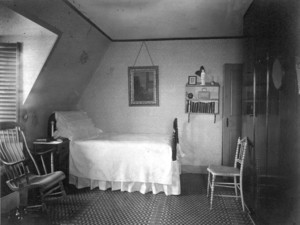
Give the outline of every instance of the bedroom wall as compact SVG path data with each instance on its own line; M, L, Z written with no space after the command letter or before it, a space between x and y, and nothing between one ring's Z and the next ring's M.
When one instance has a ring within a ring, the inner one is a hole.
M58 0L29 0L25 1L21 0L7 0L0 3L3 5L59 35L59 37L42 70L34 84L25 102L22 106L22 115L28 114L28 121L20 120L24 123L29 141L29 143L37 137L44 137L47 133L47 121L50 114L56 110L71 110L75 109L81 94L88 83L92 75L98 66L102 58L110 43L109 39L71 8L64 1ZM2 18L0 14L0 23Z
M179 121L180 140L182 149L186 154L183 160L184 170L192 172L204 172L207 165L211 163L221 164L222 151L222 112L217 116L215 124L213 115L191 115L191 120L188 124L188 117L185 111L185 87L189 75L193 75L203 64L206 69L208 78L214 77L215 81L220 83L222 93L223 75L223 64L228 63L243 63L243 39L216 39L214 40L184 40L147 42L148 49L154 64L159 66L159 107L129 107L128 96L128 67L133 65L136 58L137 58L136 66L152 66L151 61L144 45L138 58L137 56L142 42L113 42L110 46L104 57L80 99L78 107L88 112L98 127L108 132L152 133L171 134L173 118L177 117ZM222 106L222 100L219 105Z

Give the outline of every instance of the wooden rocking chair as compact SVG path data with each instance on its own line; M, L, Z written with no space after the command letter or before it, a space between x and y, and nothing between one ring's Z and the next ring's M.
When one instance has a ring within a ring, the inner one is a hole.
M48 174L45 165L45 159L51 159L51 163L53 166L53 148L42 153L35 154L35 157L39 157L43 165L43 171L39 168L33 154L28 148L24 133L23 133L19 124L14 122L0 122L0 161L2 165L4 165L6 174L8 178L6 182L9 188L13 191L19 192L20 200L19 208L20 212L19 214L26 213L27 210L41 208L43 212L47 210L44 201L45 197L54 194L64 196L66 195L62 182L66 175L61 171L52 171ZM39 190L40 198L41 201L39 205L34 205L28 206L28 190L35 189ZM48 157L44 156L48 155Z

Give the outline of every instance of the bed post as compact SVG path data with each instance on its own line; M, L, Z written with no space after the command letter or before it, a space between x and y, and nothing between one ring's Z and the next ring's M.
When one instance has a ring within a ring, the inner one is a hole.
M176 117L173 122L173 127L172 142L172 160L175 161L177 160L177 144L179 143L178 130L178 122Z

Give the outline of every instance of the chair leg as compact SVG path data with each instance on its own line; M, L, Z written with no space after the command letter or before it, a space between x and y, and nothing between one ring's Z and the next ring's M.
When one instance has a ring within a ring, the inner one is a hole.
M242 178L241 176L239 181L240 185L240 194L242 206L243 211L245 211L244 201L243 192L243 187Z
M208 172L208 176L207 187L207 197L209 197L210 181L210 172Z
M20 200L19 207L25 207L23 208L27 207L28 203L28 189L25 188L19 191L19 196Z
M64 197L66 196L66 192L62 181L60 181L59 183L61 190L63 198Z
M28 196L28 189L25 188L18 191L19 195L19 205L16 210L11 211L13 212L9 217L9 219L12 219L23 220L25 215L27 214Z
M235 190L236 200L238 199L237 192L237 178L238 177L234 176L234 186Z
M14 211L13 209L9 216L9 220L13 221L15 220L19 221L23 220L26 216L28 214L32 212L34 212L38 211L36 210L41 208L43 212L47 210L45 210L46 208L44 203L43 203L40 205L28 205L28 195L29 195L27 187L18 191L20 200L19 205Z
M215 179L215 175L212 175L211 191L210 206L210 211L212 209L213 199L214 191Z

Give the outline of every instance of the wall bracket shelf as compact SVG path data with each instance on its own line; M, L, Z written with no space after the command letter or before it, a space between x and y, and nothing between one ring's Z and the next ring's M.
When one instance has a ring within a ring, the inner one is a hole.
M190 119L190 113L205 114L212 114L215 116L214 123L216 120L216 114L219 114L219 105L220 85L217 83L206 83L205 85L201 85L199 84L193 85L187 84L185 89L186 93L185 106L185 112L188 113L188 122Z

